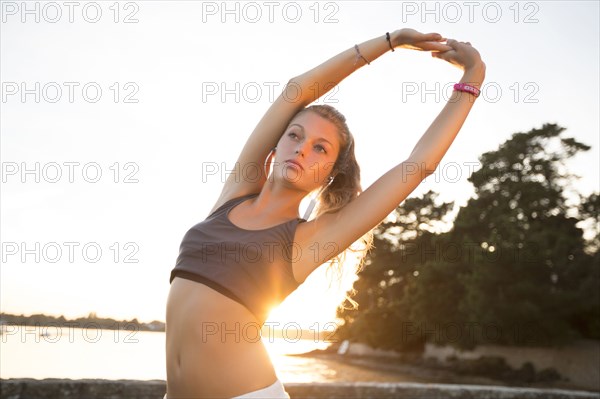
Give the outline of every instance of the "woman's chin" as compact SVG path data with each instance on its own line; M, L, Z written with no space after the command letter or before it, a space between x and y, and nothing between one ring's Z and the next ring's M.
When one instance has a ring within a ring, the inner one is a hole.
M292 169L293 170L287 169L282 173L281 178L282 180L296 185L302 185L302 174L300 170Z

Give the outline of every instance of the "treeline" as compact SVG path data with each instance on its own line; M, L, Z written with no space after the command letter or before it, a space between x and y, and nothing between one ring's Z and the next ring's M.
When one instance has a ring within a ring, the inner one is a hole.
M370 252L354 286L356 293L353 298L359 305L358 310L349 310L350 305L347 301L338 308L338 315L345 323L337 330L337 338L367 343L373 347L403 351L422 351L425 343L448 344L465 349L484 343L523 346L558 346L582 338L600 339L600 276L599 197L597 192L586 197L571 190L579 199L579 204L568 204L566 193L574 176L566 172L565 161L590 147L573 139L560 136L565 129L554 124L545 124L542 128L515 134L497 149L480 155L480 168L467 179L474 185L475 195L458 211L451 230L437 235L432 227L443 220L453 210L453 203L436 203L437 194L430 191L422 197L406 199L375 231L374 249ZM595 236L589 240L583 239L582 221L590 222Z
M81 317L74 319L67 319L63 316L56 317L42 314L34 314L29 316L0 313L0 323L8 325L33 326L47 326L81 328L93 328L113 330L153 331L165 331L164 323L156 320L149 323L141 323L135 318L128 321L126 320L119 321L111 318L103 318L97 317L95 312L90 312L87 317Z
M129 320L124 320L120 321L109 318L98 318L94 312L90 312L88 316L69 320L62 316L57 317L41 314L36 314L29 316L0 313L0 325L15 326L58 327L107 329L109 330L152 331L165 332L165 323L156 320L149 323L141 323L136 318ZM265 324L260 331L261 337L264 337L269 343L273 339L283 339L289 342L296 342L300 340L308 340L328 342L334 343L332 330L310 330L302 329L299 324L291 322L292 323ZM207 330L207 334L221 334L216 325L213 329ZM250 335L255 332L252 328L246 332Z

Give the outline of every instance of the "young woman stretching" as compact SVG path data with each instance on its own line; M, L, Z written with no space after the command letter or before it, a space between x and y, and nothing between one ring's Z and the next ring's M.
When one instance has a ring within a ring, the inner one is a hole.
M166 308L166 346L167 398L289 398L273 367L259 334L270 310L279 304L319 266L329 261L338 260L358 239L370 245L373 230L436 168L461 128L478 95L478 88L483 82L486 68L477 50L468 43L447 39L436 33L423 34L411 29L400 29L353 46L306 73L293 78L256 126L235 164L247 176L249 169L258 171L256 179L242 179L236 172L229 176L216 203L206 219L191 228L184 236L176 264L170 275L171 285ZM363 192L354 152L354 141L342 115L328 105L308 106L314 101L359 68L396 49L411 49L425 51L460 68L464 72L446 105L417 143L408 158L384 174ZM310 220L314 200L303 219L298 216L299 205L304 198L315 193L319 203L317 215ZM315 85L324 90L310 90ZM265 167L272 166L270 173Z

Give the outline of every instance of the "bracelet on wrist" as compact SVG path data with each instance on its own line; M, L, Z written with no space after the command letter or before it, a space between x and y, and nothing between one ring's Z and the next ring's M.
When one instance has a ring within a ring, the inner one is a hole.
M477 98L480 94L480 90L477 87L463 83L456 83L453 87L455 91L467 92L473 95Z
M355 66L361 58L364 60L367 65L370 65L370 63L360 52L359 48L357 44L355 44L354 49L355 47L356 57L354 64Z
M394 47L393 47L391 42L390 33L388 32L386 32L386 39L392 52L396 51L395 50Z

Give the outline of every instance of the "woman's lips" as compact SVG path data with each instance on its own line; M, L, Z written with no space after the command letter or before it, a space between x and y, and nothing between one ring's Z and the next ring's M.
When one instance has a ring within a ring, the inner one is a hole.
M297 166L302 170L304 170L304 169L297 161L291 160L286 160L286 162Z

